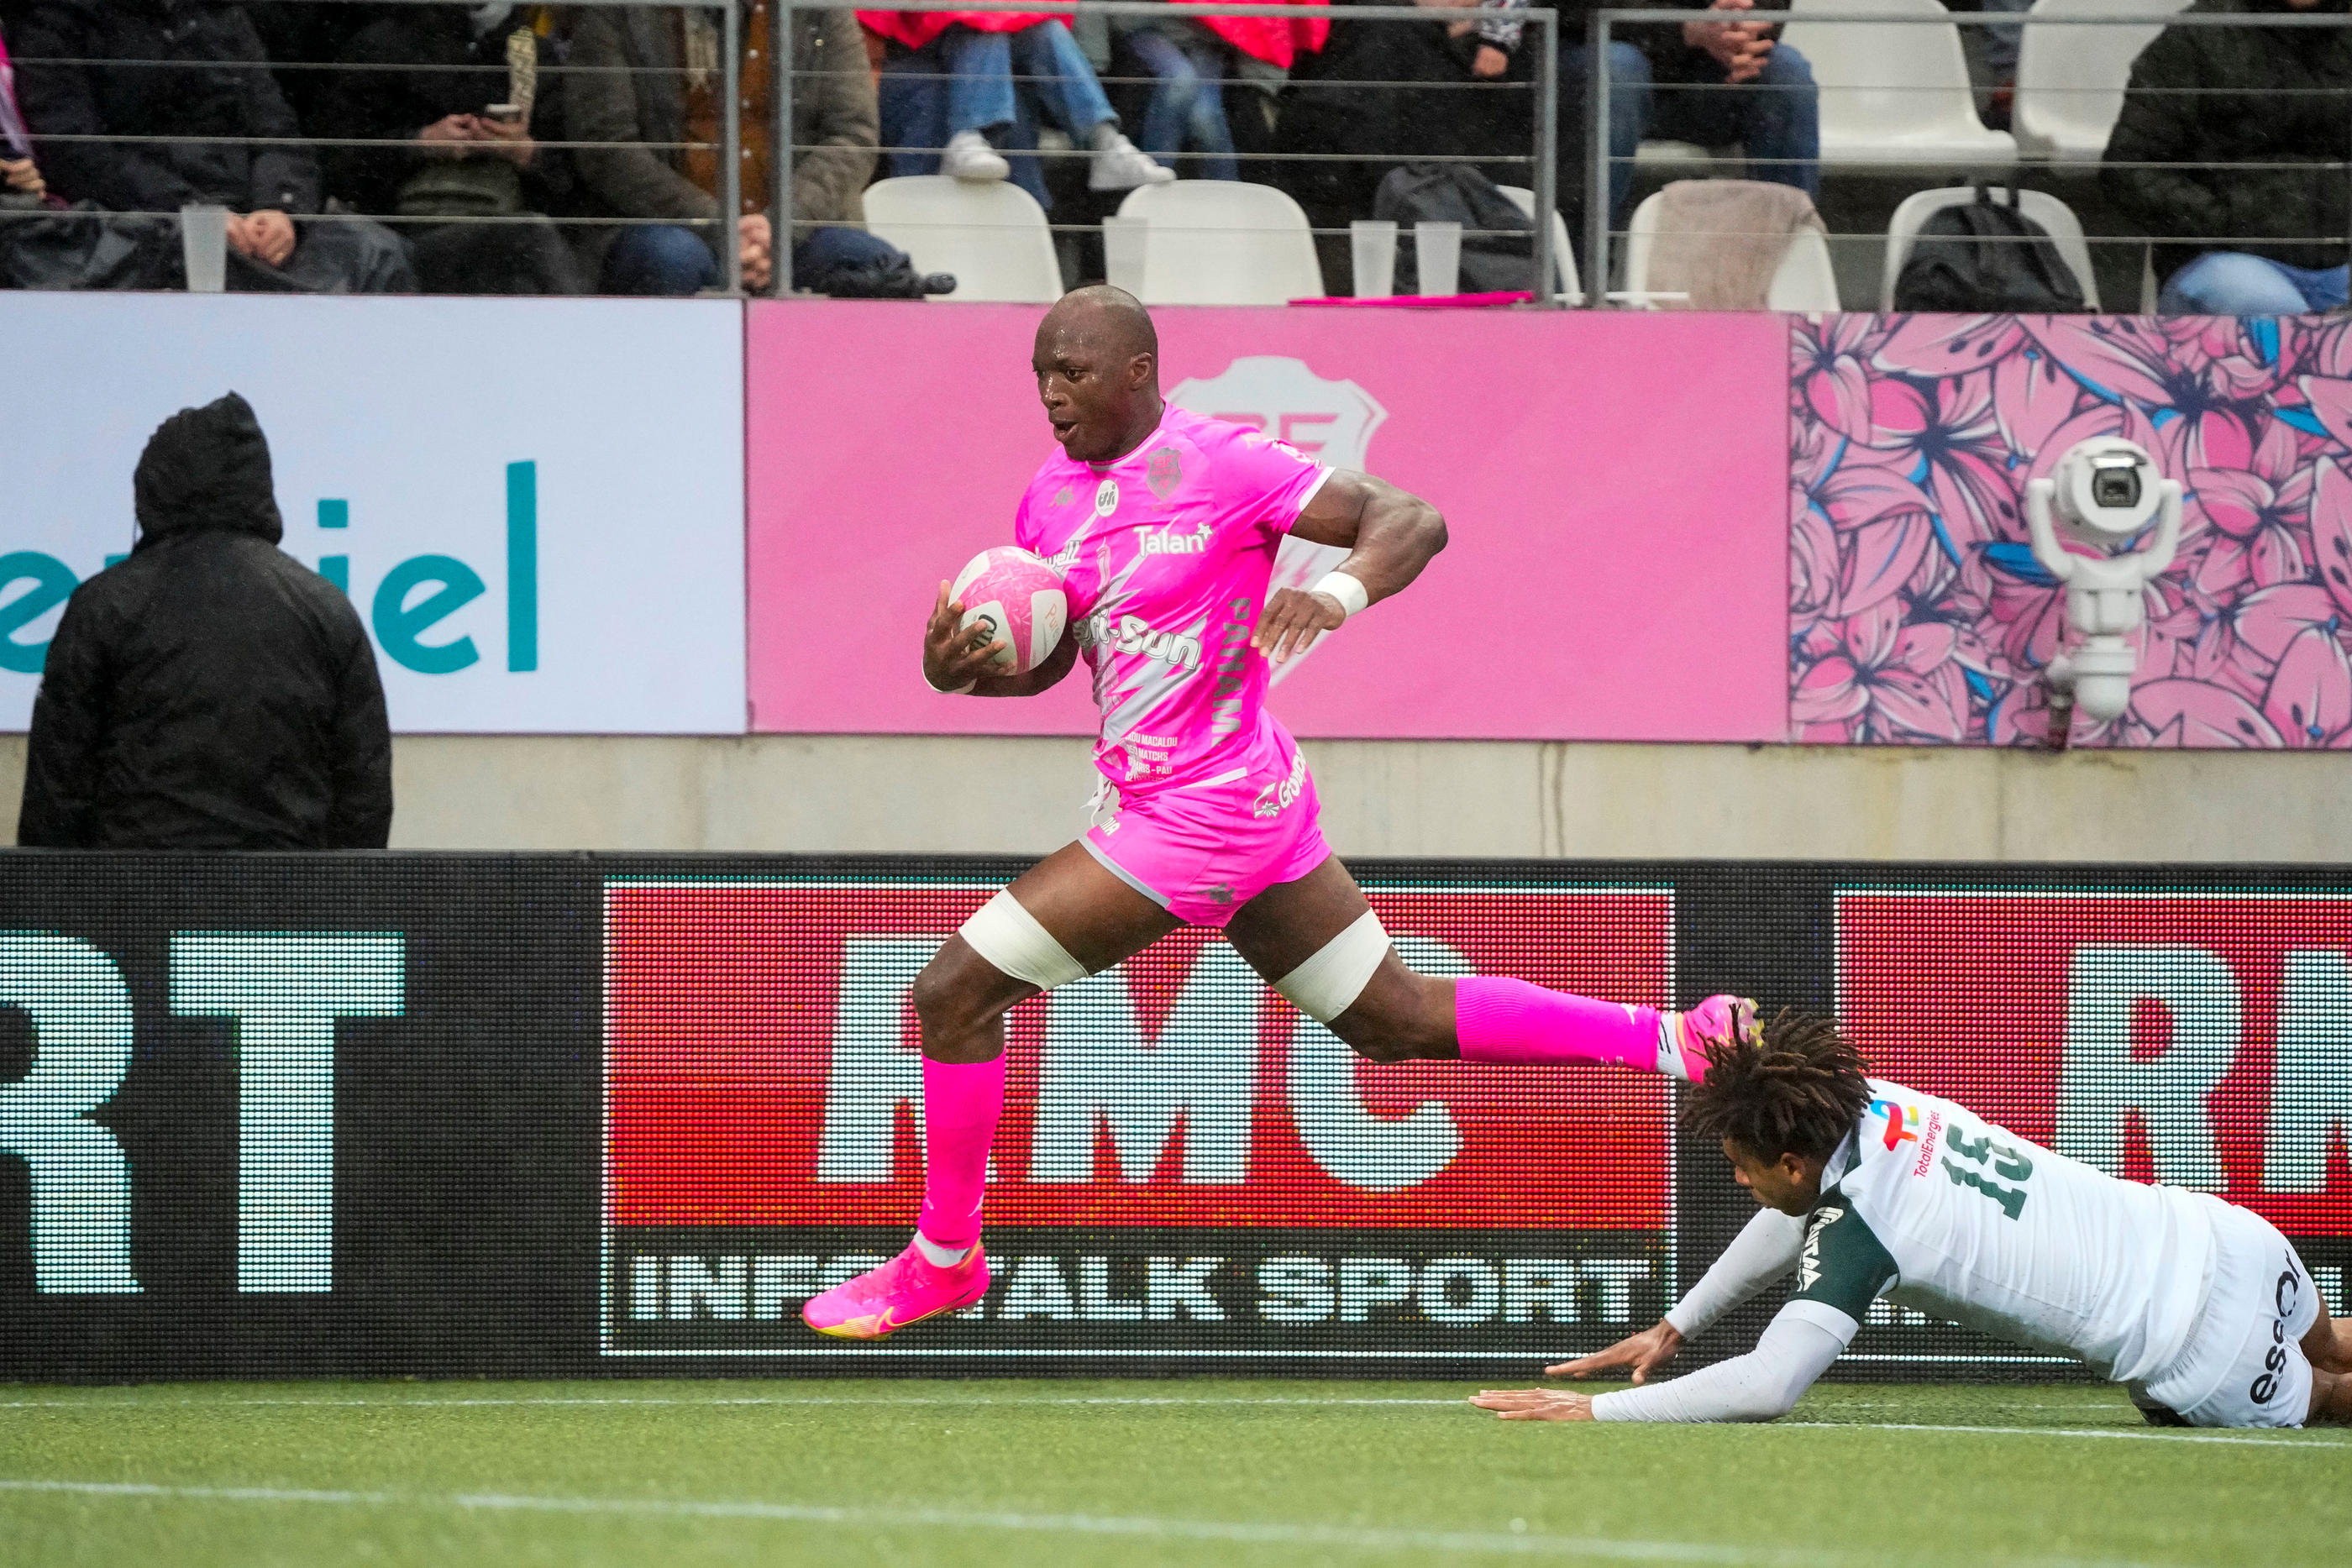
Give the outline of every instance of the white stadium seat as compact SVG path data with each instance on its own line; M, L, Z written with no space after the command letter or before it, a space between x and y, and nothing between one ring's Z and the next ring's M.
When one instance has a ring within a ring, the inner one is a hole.
M1303 210L1286 193L1269 186L1228 181L1181 180L1171 183L1139 187L1122 201L1118 215L1145 219L1148 225L1140 298L1148 305L1180 304L1216 305L1277 304L1326 293L1310 225Z
M1940 0L1794 0L1791 9L1806 19L1789 23L1785 41L1806 57L1819 87L1822 157L1825 165L1843 163L2009 165L2016 160L2016 142L2008 133L1986 129L1978 118L1962 45L1956 26L1913 24L1843 24L1832 20L1842 14L1910 13L1938 19L1949 16Z
M1767 309L1803 313L1833 312L1842 309L1832 257L1823 231L1810 225L1791 236L1789 246L1767 289ZM1648 297L1652 256L1658 236L1657 223L1665 193L1660 191L1638 204L1630 220L1625 241L1624 298L1638 308L1659 308L1664 302Z
M2100 309L2090 253L2080 219L2063 201L2046 192L2021 189L2016 193L2018 210L2049 233L2060 256L2074 275L2090 311ZM1897 277L1922 225L1932 213L1946 207L1966 204L1975 200L1974 187L1963 186L1924 190L1910 195L1897 207L1889 223L1885 257L1881 309L1892 312ZM2008 204L2011 193L2008 186L1991 186L1990 195L1997 204Z
M1564 217L1555 209L1553 216L1552 253L1561 284L1561 291L1570 304L1581 304L1582 298L1575 258ZM1535 212L1534 192L1528 188L1502 184L1496 188L1524 214L1532 218Z
M2021 153L2030 159L2093 164L2101 158L2123 104L2125 90L2135 58L2163 29L2160 22L2147 26L2024 26L2016 82L2012 128ZM2169 15L2185 8L2189 0L2037 0L2031 13L2035 18L2080 16Z
M908 254L918 271L954 274L959 285L952 295L931 298L960 301L1051 303L1064 292L1059 264L1045 213L1026 192L1010 182L968 183L940 175L886 178L864 191L864 207L868 231Z

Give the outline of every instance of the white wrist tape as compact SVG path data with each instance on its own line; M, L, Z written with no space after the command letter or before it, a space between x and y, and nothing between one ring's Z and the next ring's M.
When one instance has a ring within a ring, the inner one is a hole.
M1007 890L999 893L963 924L959 934L982 957L1001 972L1045 990L1083 978L1088 973Z
M977 684L977 677L962 685L952 687L940 687L933 684L926 668L924 674L925 682L932 690L942 695L967 695L975 688Z
M1344 572L1336 570L1327 574L1310 591L1329 596L1339 601L1345 614L1350 618L1367 608L1369 603L1368 591L1360 580Z

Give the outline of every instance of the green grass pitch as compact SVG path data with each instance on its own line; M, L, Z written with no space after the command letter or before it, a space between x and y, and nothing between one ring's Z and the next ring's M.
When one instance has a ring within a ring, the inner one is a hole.
M1005 1564L1425 1565L1512 1561L1796 1565L2318 1564L2352 1563L2352 1433L2163 1433L2142 1427L2118 1390L2081 1386L1824 1385L1775 1427L1684 1427L1503 1423L1459 1403L1472 1385L1188 1380L1144 1382L709 1382L221 1385L105 1388L0 1387L0 1563L13 1568L306 1564L904 1564L942 1568Z

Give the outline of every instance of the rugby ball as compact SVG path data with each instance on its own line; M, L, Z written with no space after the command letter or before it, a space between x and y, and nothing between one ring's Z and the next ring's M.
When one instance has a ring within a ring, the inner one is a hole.
M1062 578L1042 557L1015 547L997 547L976 555L951 583L950 600L964 604L963 627L987 622L992 638L1008 645L990 664L992 674L1014 675L1035 667L1052 654L1064 634L1068 610Z

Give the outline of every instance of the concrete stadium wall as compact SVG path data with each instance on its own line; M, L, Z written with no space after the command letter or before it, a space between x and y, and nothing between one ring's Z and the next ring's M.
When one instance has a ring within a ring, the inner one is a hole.
M1307 744L1335 848L1351 855L2245 862L2332 862L2352 859L2352 771L2326 754L2171 751L2037 753L2014 749L1482 742L1320 741ZM1086 740L1055 738L793 736L677 737L404 736L395 741L396 849L1045 852L1074 836L1092 782ZM0 736L0 831L12 842L24 768L25 737Z

